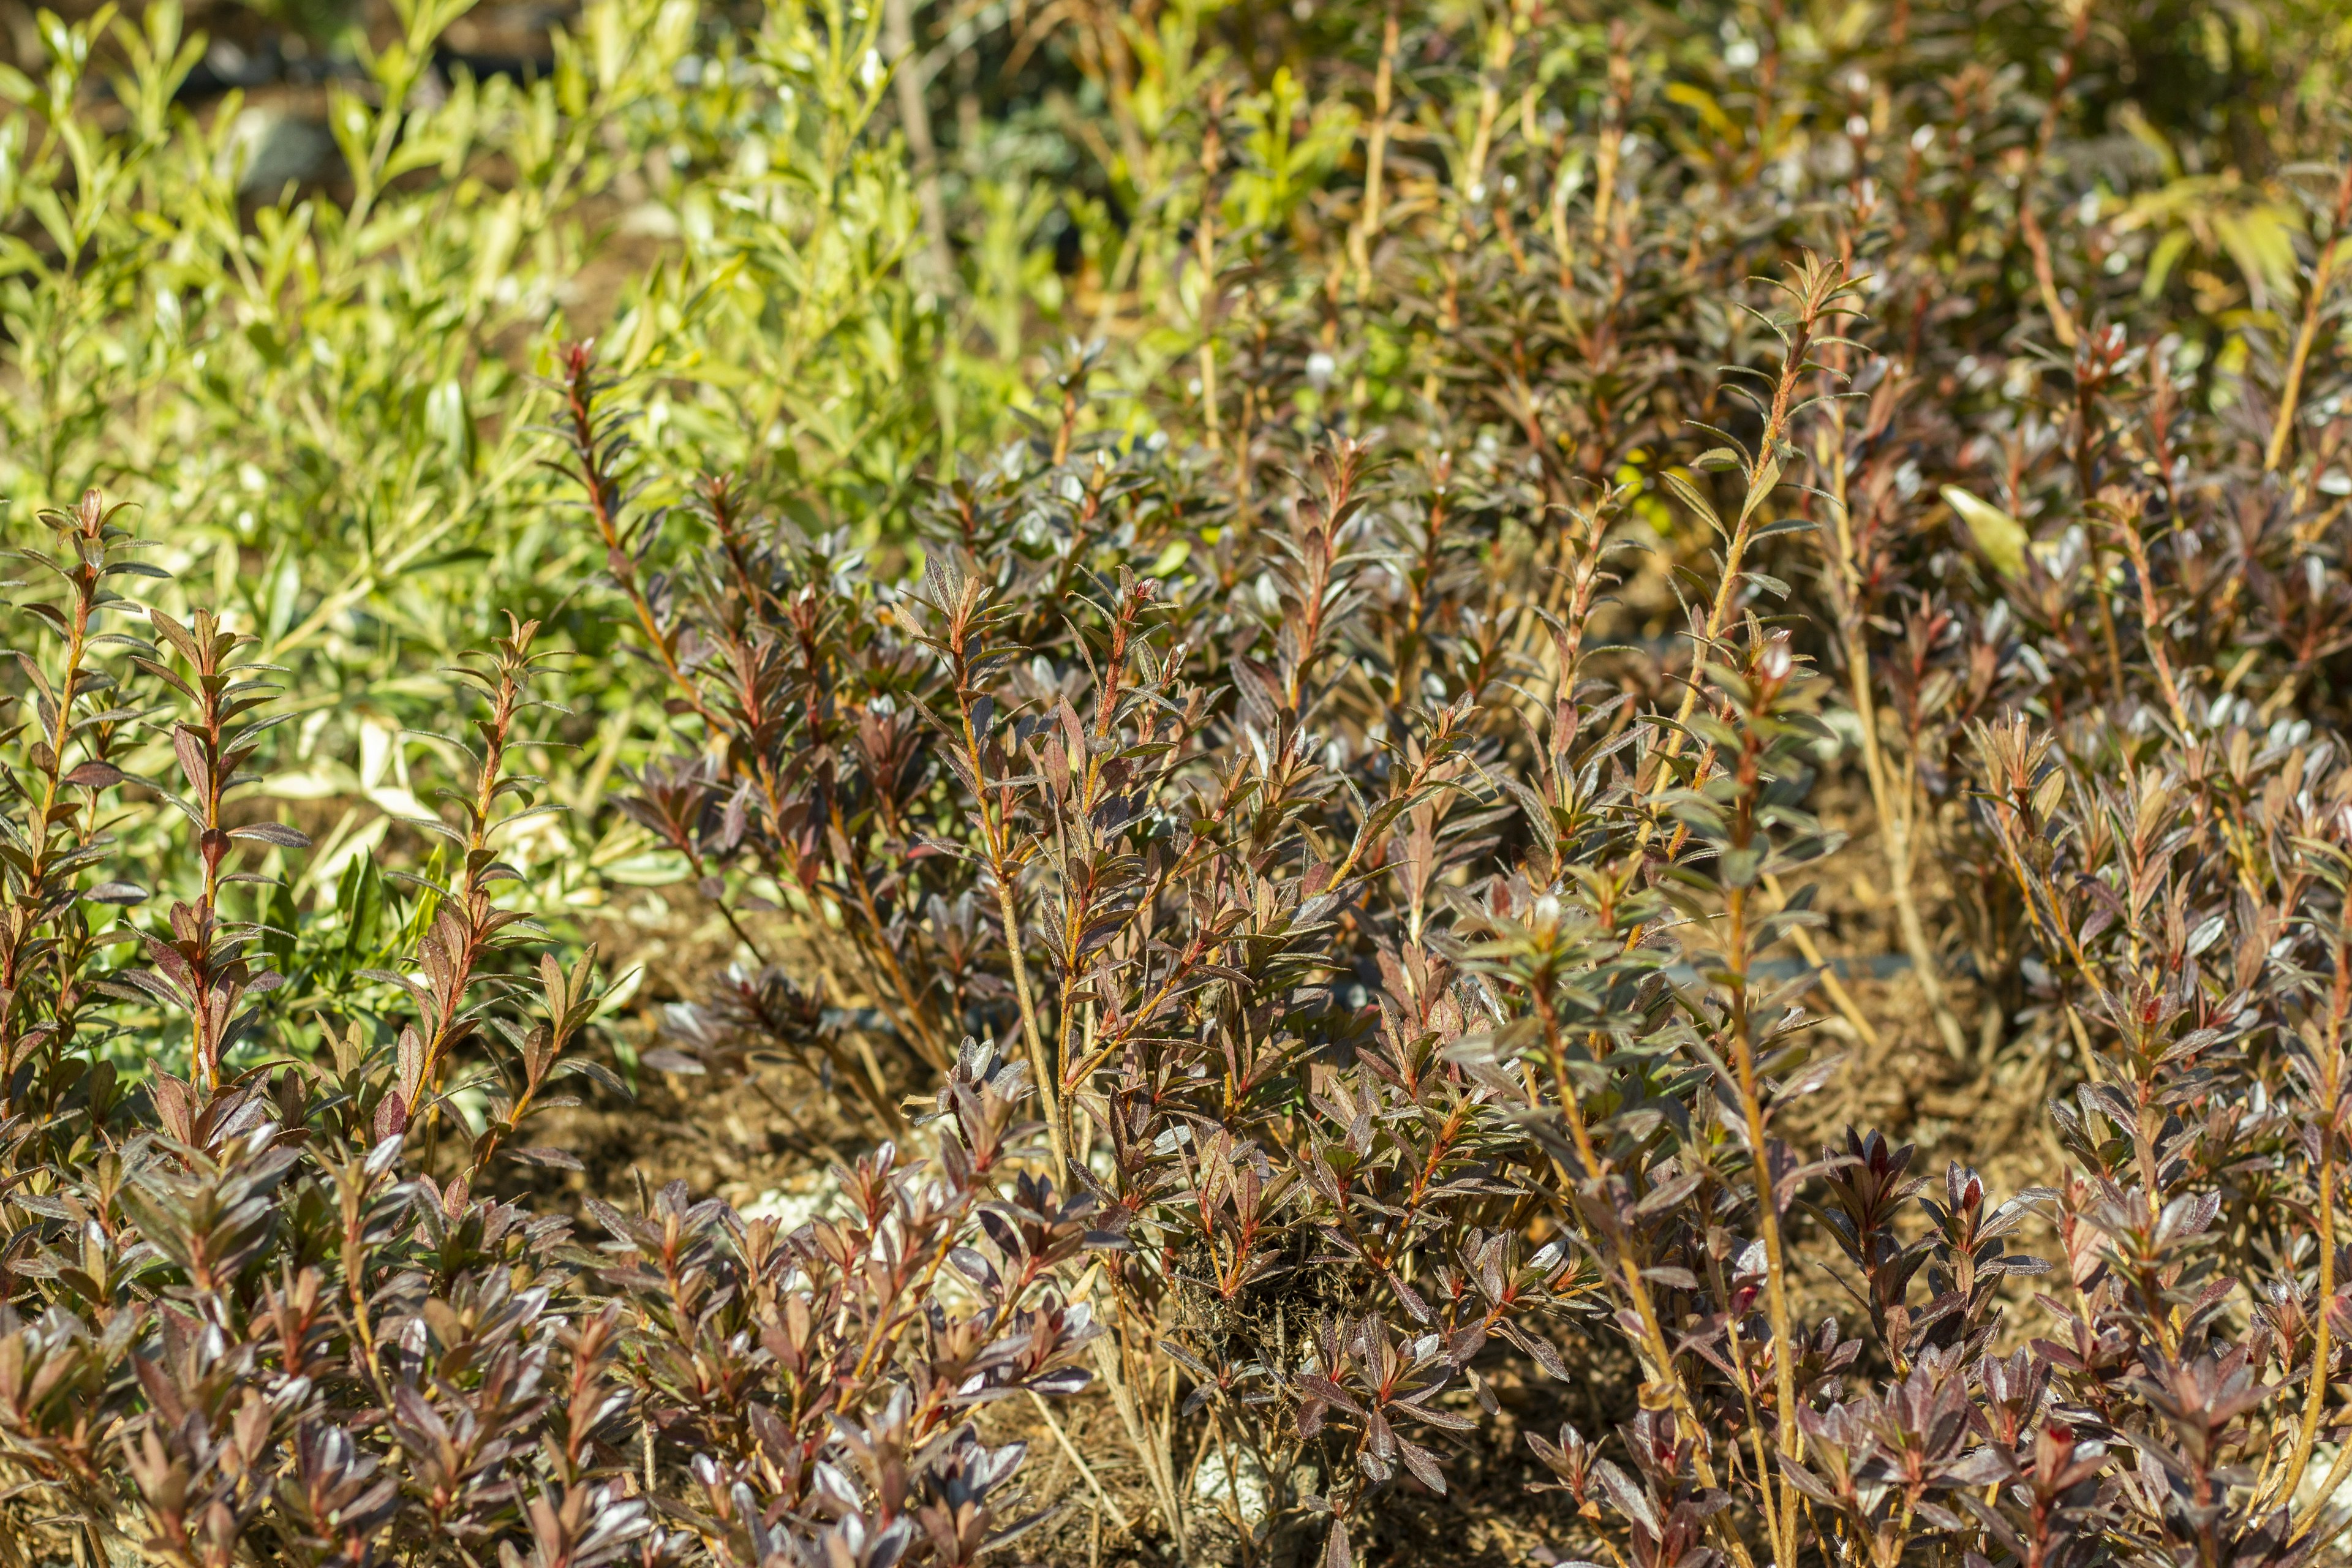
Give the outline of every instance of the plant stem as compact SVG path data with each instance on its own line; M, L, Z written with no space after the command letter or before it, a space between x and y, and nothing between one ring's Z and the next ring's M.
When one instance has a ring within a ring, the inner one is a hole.
M606 566L630 602L640 626L677 690L714 734L725 732L725 723L711 709L678 661L671 635L666 630L639 582L635 561L622 534L619 514L622 500L616 477L606 469L599 453L593 395L593 344L568 344L564 395L570 437L586 490L591 517L606 549Z
M1687 1426L1693 1439L1695 1471L1705 1487L1717 1485L1707 1448L1707 1432L1683 1383L1636 1256L1619 1226L1612 1223L1604 1226L1626 1292L1642 1327L1642 1352L1654 1366L1656 1381ZM1539 982L1530 991L1544 1034L1555 1090L1588 1181L1599 1181L1602 1174L1602 1164L1582 1111L1581 1103L1568 1068L1561 1029L1548 988ZM1570 1178L1570 1192L1581 1184Z
M1881 1038L1872 1023L1843 984L1806 929L1793 926L1788 933L1807 963L1820 972L1820 984L1840 1014L1866 1047L1874 1051L1881 1047ZM1762 879L1766 891L1786 909L1790 900L1776 877L1767 873Z
M953 265L939 182L936 145L920 74L921 61L915 51L911 0L883 0L883 36L893 64L893 87L915 178L917 201L924 235L922 259L930 287L943 290L953 279Z
M1776 1448L1784 1465L1796 1463L1801 1456L1794 1380L1795 1343L1787 1291L1787 1261L1779 1221L1778 1200L1759 1089L1747 989L1747 889L1734 886L1727 894L1729 957L1738 967L1733 976L1732 1034L1738 1097L1749 1146L1759 1208L1759 1224L1766 1251L1768 1311L1774 1338L1774 1365L1778 1403ZM1777 1521L1768 1502L1768 1526L1773 1532L1775 1557L1781 1568L1796 1568L1795 1488L1785 1475L1781 1478ZM1758 1486L1769 1497L1770 1477L1759 1474Z
M1784 358L1748 479L1739 515L1727 536L1720 579L1694 649L1694 667L1675 716L1675 724L1663 743L1663 758L1670 760L1679 755L1688 722L1699 701L1703 666L1708 651L1719 641L1741 578L1744 556L1763 506L1781 479L1780 448L1785 445L1794 395L1817 330L1844 281L1843 265L1832 268L1809 258L1792 291L1799 295L1800 309L1786 339ZM1671 772L1661 765L1653 783L1652 795L1664 792ZM1685 835L1678 830L1674 843L1678 849Z
M1375 82L1372 122L1367 137L1365 185L1361 216L1350 237L1360 295L1368 294L1371 286L1370 254L1381 224L1384 167L1392 104L1393 75L1399 43L1399 23L1396 5L1391 2L1385 17L1381 55Z
M2264 472L2276 472L2284 458L2291 437L2304 377L2322 315L2338 247L2348 221L2352 223L2352 163L2347 163L2338 186L2328 237L2314 267L2302 317L2273 426L2265 451Z
M996 889L1020 1016L1045 1110L1057 1179L1066 1187L1069 1178L1066 1132L1064 1123L1056 1072L1040 1029L1024 949L1023 930L1017 901L1017 868L1011 863L1009 807L992 815L983 757L972 715L972 693L959 667L956 693L965 752L969 761L985 851Z
M2341 1037L2347 1012L2352 1012L2352 947L2340 940L2336 945L2334 983L2330 995L2326 1058L2323 1067L2319 1123L2320 1151L2317 1199L2319 1274L2310 1379L2293 1455L2274 1493L2278 1505L2290 1508L2309 1460L2324 1414L2333 1350L2331 1311L2335 1288L2336 1243L2334 1215L2335 1156L2343 1086L2344 1054Z

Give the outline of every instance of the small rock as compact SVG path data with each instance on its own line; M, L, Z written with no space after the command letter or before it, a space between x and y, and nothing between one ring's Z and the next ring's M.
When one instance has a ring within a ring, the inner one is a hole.
M255 106L243 109L233 121L224 155L228 168L241 168L236 180L240 195L274 196L289 184L304 184L324 178L334 165L338 152L327 128L273 106Z
M797 1190L773 1189L739 1210L744 1219L774 1218L785 1235L836 1210L844 1196L843 1188L828 1168L797 1185Z
M1244 1524L1254 1530L1265 1521L1270 1510L1271 1490L1266 1476L1254 1456L1244 1451L1233 1455L1233 1475L1227 1473L1225 1449L1213 1448L1197 1468L1192 1490L1196 1499L1223 1513L1228 1500Z

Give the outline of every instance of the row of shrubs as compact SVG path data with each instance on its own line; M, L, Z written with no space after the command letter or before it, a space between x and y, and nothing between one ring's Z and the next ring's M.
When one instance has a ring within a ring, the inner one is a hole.
M2077 7L2006 33L1915 6L1895 32L1739 15L1657 36L1521 8L1484 15L1074 14L1056 36L1125 187L1166 181L1089 286L1107 339L1046 359L1018 438L911 437L896 479L848 490L692 432L806 384L661 363L646 316L541 354L510 452L552 471L471 519L539 532L478 577L519 611L430 684L413 628L379 644L445 793L331 879L302 876L320 820L268 800L311 712L349 688L291 633L383 609L372 586L331 612L300 565L280 625L232 552L207 589L164 495L128 512L94 490L24 536L0 868L0 1556L27 1563L863 1565L1022 1559L1073 1509L1113 1517L1129 1550L1186 1562L1379 1559L1497 1427L1499 1381L1577 1382L1592 1420L1527 1436L1550 1498L1514 1523L1521 1551L1629 1564L2304 1563L2342 1530L2352 1269L2336 1237L2352 961L2345 923L2347 424L2335 279L2352 190L2321 105L2280 87L2244 148L2235 105L2179 124L2152 172L2103 136L2135 45ZM617 1103L651 1077L791 1083L848 1133L834 1207L792 1229L680 1184L550 1198L567 1106ZM730 952L646 1037L546 881L594 885L588 844L662 868ZM1825 1108L1846 1076L1916 1069L2046 1091L2046 1179L2012 1192ZM1856 997L1822 958L1829 862L1881 888L1903 984ZM1140 1488L1044 1496L1024 1459L1076 1399L1104 1405ZM849 46L889 19L772 12L772 69L829 69L873 118L891 89ZM39 117L56 199L96 200L74 78ZM97 287L73 237L20 243L16 304ZM907 194L941 168L806 125ZM562 749L627 734L609 809ZM115 95L176 136L204 133L154 85ZM2319 19L2299 67L2324 86L2347 41ZM61 346L15 309L12 367ZM397 148L414 82L368 111ZM349 253L356 288L398 250L391 235ZM1271 68L1328 26L1354 51ZM293 202L231 216L264 242ZM1956 58L2008 37L2014 67ZM813 233L783 192L763 220Z

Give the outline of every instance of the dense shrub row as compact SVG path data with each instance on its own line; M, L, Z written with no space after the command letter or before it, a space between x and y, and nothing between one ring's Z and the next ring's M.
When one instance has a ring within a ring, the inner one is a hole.
M1631 1565L2302 1563L2345 1528L2352 1277L2332 1207L2346 1156L2352 782L2342 746L2352 444L2336 282L2352 191L2333 102L2352 33L2281 5L2214 37L2167 13L1756 10L1594 20L1543 7L719 13L600 5L556 37L547 75L476 81L433 53L456 12L403 9L331 98L341 173L260 205L238 189L231 111L174 102L198 56L166 6L113 30L44 21L47 75L5 78L8 438L20 551L0 863L0 1562L781 1566L1142 1552L1187 1563L1400 1560L1507 1432L1548 1495L1474 1516L1464 1551ZM583 1163L563 1130L656 1081L793 1093L840 1157L831 1206L802 1225ZM689 992L634 1015L579 923L625 876L721 933ZM2026 1101L2037 1157L1963 1127L1937 1169L1904 1125L1849 1125L1854 1079L1927 1074ZM561 310L607 193L661 242L593 345ZM1067 1439L1080 1401L1105 1407L1130 1486ZM1038 190L1062 204L1058 270L1020 258ZM1832 962L1885 946L1904 966L1890 986Z

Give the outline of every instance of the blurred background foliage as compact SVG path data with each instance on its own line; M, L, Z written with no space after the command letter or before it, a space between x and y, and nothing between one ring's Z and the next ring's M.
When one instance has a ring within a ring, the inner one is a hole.
M751 502L904 563L935 485L1073 420L1234 460L1244 527L1255 468L1342 427L1525 520L1579 482L1633 485L1666 563L1700 557L1708 542L1656 489L1740 413L1692 391L1760 353L1745 281L1804 247L1866 252L1895 235L1916 265L1875 283L1879 339L2012 356L2097 316L2169 333L2190 395L2217 408L2284 375L2343 149L2352 15L2328 0L1748 0L1660 5L1032 0L879 5L643 0L495 6L447 0L158 4L9 12L0 61L0 485L12 536L92 485L143 509L167 606L219 604L284 671L297 712L274 737L269 795L316 847L274 862L267 915L303 946L301 984L348 989L420 914L380 870L420 862L428 841L405 829L452 768L446 667L515 609L568 651L532 760L558 804L516 847L541 915L572 922L679 872L604 803L617 777L663 745L660 687L620 651L614 600L589 584L604 555L548 458L553 346L590 335L634 407L642 507L676 501L697 471L730 471ZM188 874L131 824L125 842L154 884Z

